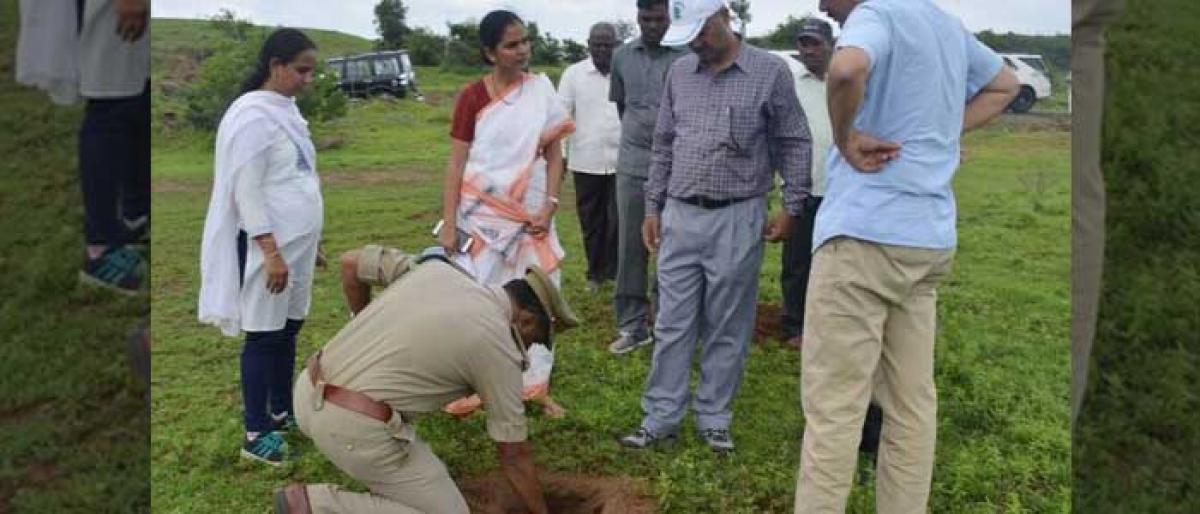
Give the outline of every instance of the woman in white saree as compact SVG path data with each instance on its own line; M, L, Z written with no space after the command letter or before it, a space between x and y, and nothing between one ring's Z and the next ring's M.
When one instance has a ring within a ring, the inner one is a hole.
M479 24L483 56L494 68L481 80L468 85L458 97L451 131L452 147L443 196L443 227L439 235L440 245L483 284L500 284L523 277L527 266L536 264L548 272L557 285L559 281L559 263L564 254L553 224L564 170L560 141L575 128L548 77L525 73L531 51L523 22L510 11L493 11ZM465 254L457 241L461 231L475 240Z
M241 456L274 465L282 464L287 450L280 433L293 426L291 398L296 349L296 337L309 310L314 269L323 222L323 205L313 146L307 126L293 98L312 82L316 61L316 46L301 31L280 28L267 38L258 59L257 71L244 82L241 95L231 104L222 119L217 134L213 190L204 229L201 252L200 322L217 326L226 337L246 332L241 358L241 379L246 424Z
M537 265L547 272L557 288L560 284L559 264L564 254L553 224L564 168L560 141L574 130L574 125L548 77L525 72L530 56L530 45L522 19L510 11L498 10L486 14L479 26L482 56L492 67L492 71L480 80L467 85L457 99L451 130L452 149L443 191L443 225L438 238L443 249L482 284L497 285L523 277L528 266ZM566 411L549 397L549 383L554 357L551 348L536 342L529 348L530 368L523 375L523 399L540 404L550 416L560 417ZM469 415L483 405L479 397L473 394L446 405L445 411L460 416ZM466 252L461 252L459 232L475 241Z

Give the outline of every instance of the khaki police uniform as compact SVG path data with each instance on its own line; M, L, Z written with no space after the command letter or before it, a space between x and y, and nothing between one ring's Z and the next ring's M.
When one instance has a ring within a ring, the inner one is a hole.
M521 375L526 358L523 343L511 326L513 303L501 287L482 286L453 266L438 260L415 266L410 257L400 252L383 259L384 270L365 278L383 283L395 281L348 324L318 353L320 377L311 377L309 368L302 371L293 391L298 426L335 465L371 489L369 493L350 492L331 484L311 484L306 490L313 513L467 512L466 503L440 460L404 419L412 413L437 411L452 400L477 392L487 405L487 432L494 441L512 443L526 441L527 427L521 395ZM336 405L321 396L326 382L385 403L393 413L387 422ZM381 252L371 252L360 264L379 270Z
M357 278L365 283L377 286L387 286L416 266L418 261L418 257L407 253L397 248L372 244L368 244L360 249L356 274Z

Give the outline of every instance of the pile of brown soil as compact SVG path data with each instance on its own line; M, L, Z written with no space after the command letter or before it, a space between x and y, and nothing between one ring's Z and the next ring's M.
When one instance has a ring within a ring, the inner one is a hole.
M653 514L658 510L654 501L638 494L639 486L635 481L627 478L566 474L553 474L541 473L539 477L543 494L551 514ZM487 476L461 481L459 486L473 514L519 514L528 512L523 502L501 473L495 473Z
M753 342L760 345L771 344L781 344L786 342L787 337L783 330L782 321L783 309L778 305L758 303L757 307L756 322L754 331Z

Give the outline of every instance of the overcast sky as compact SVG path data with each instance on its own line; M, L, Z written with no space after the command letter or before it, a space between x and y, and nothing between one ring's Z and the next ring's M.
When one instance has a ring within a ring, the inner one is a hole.
M446 22L480 18L492 9L505 8L515 11L527 21L536 21L543 30L558 38L568 38L583 42L590 25L596 21L621 19L634 21L636 13L636 0L403 0L408 9L408 22L411 27L425 26L441 34L446 34ZM280 25L337 30L372 39L376 37L373 22L373 10L376 0L152 0L152 12L155 17L188 18L209 18L224 7L259 25ZM1070 0L1010 0L1006 2L970 0L933 0L949 12L960 17L968 28L975 32L987 29L1002 32L1010 31L1029 34L1068 34L1070 29ZM751 0L751 22L747 29L752 37L768 32L788 16L818 15L818 0Z

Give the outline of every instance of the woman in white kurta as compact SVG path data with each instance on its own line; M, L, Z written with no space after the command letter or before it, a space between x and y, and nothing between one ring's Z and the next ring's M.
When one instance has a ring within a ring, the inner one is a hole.
M245 434L241 455L277 466L283 461L287 450L279 433L291 426L291 391L297 334L309 310L314 267L323 223L323 205L316 168L315 152L307 126L293 99L311 82L316 64L316 47L301 31L281 28L268 37L259 56L257 71L243 84L242 93L230 106L218 127L213 191L205 224L201 253L200 321L217 326L227 337L246 332L240 364L245 418Z

